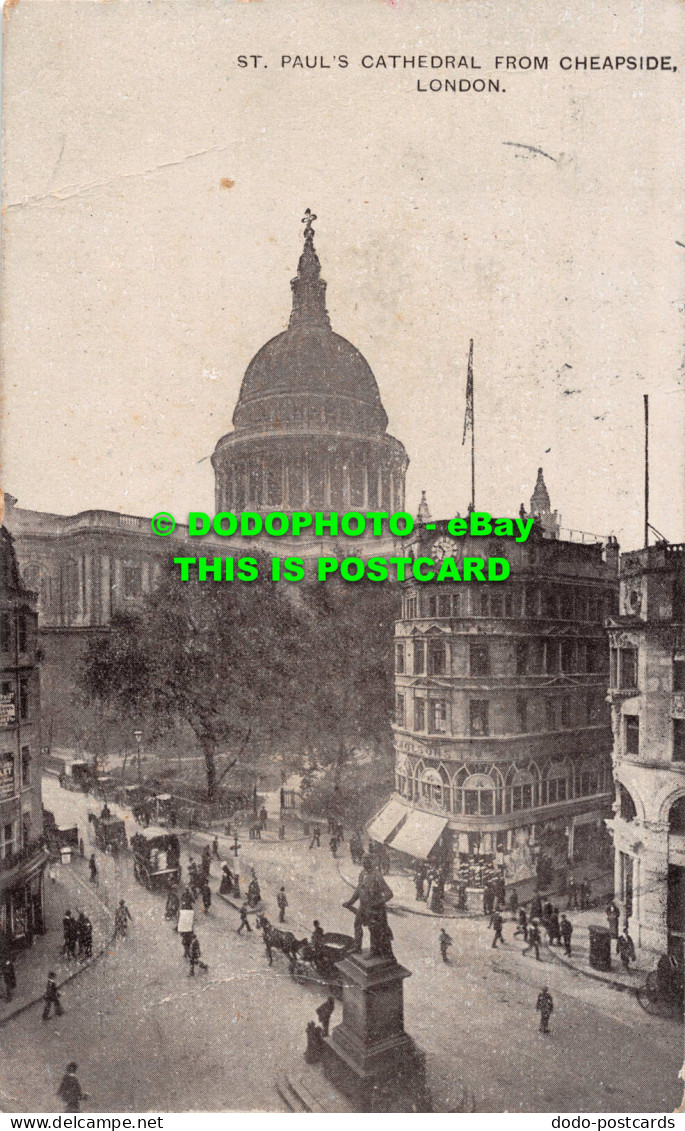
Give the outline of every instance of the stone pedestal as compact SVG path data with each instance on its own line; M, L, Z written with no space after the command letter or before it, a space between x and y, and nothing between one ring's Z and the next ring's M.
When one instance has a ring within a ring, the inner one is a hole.
M390 1111L431 1111L425 1077L424 1055L404 1031L403 1006L403 981L411 973L392 959L371 957L369 952L346 957L337 965L344 977L343 996L343 1021L325 1041L322 1064L326 1075L350 1100L359 1112Z
M466 911L473 914L484 914L484 906L485 888L476 888L466 887Z

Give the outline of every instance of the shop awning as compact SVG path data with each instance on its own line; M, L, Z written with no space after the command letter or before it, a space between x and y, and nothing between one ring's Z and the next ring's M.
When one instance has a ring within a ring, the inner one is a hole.
M390 847L421 860L425 860L446 826L448 822L448 818L415 810L412 810L404 824L391 842Z
M380 843L386 843L404 820L410 811L407 806L392 798L372 820L367 828L369 838Z

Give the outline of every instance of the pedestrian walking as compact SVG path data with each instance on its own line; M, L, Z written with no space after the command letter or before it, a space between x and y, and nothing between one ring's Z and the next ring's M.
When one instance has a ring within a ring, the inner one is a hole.
M79 959L83 959L85 955L85 947L86 927L87 919L84 912L81 911L76 922L77 934L78 956Z
M194 978L195 974L195 967L199 966L201 970L208 971L208 966L201 958L201 950L199 941L195 933L193 932L190 939L188 957L190 965L189 976Z
M549 1020L554 1008L553 1001L547 986L543 986L540 993L537 998L536 1009L540 1014L540 1032L547 1034L549 1031Z
M490 919L490 926L494 932L491 948L496 948L498 940L504 945L505 941L502 934L502 930L504 922L503 917L500 911L494 910Z
M92 959L93 928L89 917L84 916L80 923L80 956L84 960Z
M199 870L198 866L193 857L190 857L188 867L188 884L193 896L193 900L195 899L202 885L201 884Z
M209 884L206 879L201 890L201 894L203 903L203 911L206 915L210 910L212 899L211 890Z
M548 921L547 926L548 939L550 947L555 943L561 948L560 922L559 915L559 909L554 907Z
M180 902L178 892L172 883L169 888L166 901L165 914L165 919L169 921L176 921L180 908Z
M581 881L579 890L580 902L580 910L583 911L588 909L590 901L591 888L589 882L585 876Z
M15 968L9 955L3 962L2 973L6 1002L11 1002L17 983Z
M567 891L568 898L566 910L577 909L578 897L577 886L573 875L568 876Z
M636 960L636 953L634 943L628 931L627 925L618 939L617 946L617 950L625 971L629 970L629 963Z
M263 805L259 814L261 826L261 830L266 831L267 827L268 814L266 809Z
M246 928L248 933L252 933L252 929L250 926L248 919L248 908L245 902L240 909L240 924L236 933L241 934L244 928Z
M63 1011L57 986L56 976L54 972L49 972L44 999L45 1003L42 1018L43 1021L47 1021L50 1017L51 1009L54 1006L55 1015L59 1017L63 1015Z
M565 954L570 957L571 955L571 942L573 930L573 925L568 919L566 915L562 913L559 926L561 939L563 943Z
M541 920L543 911L542 900L540 893L536 891L531 902L530 913L530 920L534 919Z
M132 916L124 900L120 899L119 904L115 913L115 928L114 932L115 938L120 937L125 940L127 934L129 921L132 922Z
M443 927L441 929L438 938L441 955L444 963L449 963L448 950L453 944L453 940Z
M205 845L202 851L200 869L201 877L209 877L211 869L211 865L212 851L209 845Z
M309 847L310 851L316 844L316 847L320 847L320 841L321 829L319 824L315 824L313 828L311 841Z
M89 859L89 876L90 882L96 885L98 884L98 870L94 852Z
M426 875L424 866L420 866L415 873L414 880L416 896L415 895L416 901L423 901L424 897L424 887Z
M613 900L608 903L605 911L612 939L618 943L619 933L620 910ZM617 954L618 952L618 944L617 946Z
M323 950L324 941L323 943L325 933L318 920L313 920L313 930L310 941L315 953L315 957L319 957Z
M217 859L219 859L219 850L218 837L214 836L212 843L212 856Z
M330 838L329 843L330 848L333 858L337 860L337 852L338 842L337 835L333 834Z
M330 995L316 1010L316 1015L321 1025L324 1037L328 1037L331 1018L335 1007L335 999Z
M78 937L78 930L76 921L73 917L70 910L66 910L63 919L63 933L64 941L63 952L64 956L71 959L76 957L76 952Z
M281 923L285 922L285 913L288 902L285 891L285 888L282 886L279 891L277 897L277 905L279 909L279 922Z
M195 900L195 896L188 885L182 894L180 902L180 910L192 910Z
M74 1061L66 1065L66 1070L56 1094L62 1099L65 1104L65 1113L80 1113L80 1102L88 1099L89 1095L83 1091L76 1075L78 1070L78 1066Z
M523 950L522 954L527 954L534 950L536 959L540 962L540 945L541 937L537 919L531 919L528 931L528 946Z
M285 835L286 831L285 824L281 822L278 829L278 837L279 841L285 841Z
M522 906L518 911L518 923L517 928L514 933L514 937L523 936L524 942L528 942L528 921L525 909Z
M509 911L512 915L516 916L518 911L519 903L518 894L515 888L510 894L508 907Z

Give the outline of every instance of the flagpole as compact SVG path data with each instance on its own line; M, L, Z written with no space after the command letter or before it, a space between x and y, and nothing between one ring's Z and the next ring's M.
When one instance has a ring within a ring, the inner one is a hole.
M475 512L475 421L474 400L473 377L473 339L470 340L469 361L469 370L471 374L471 479L471 509Z

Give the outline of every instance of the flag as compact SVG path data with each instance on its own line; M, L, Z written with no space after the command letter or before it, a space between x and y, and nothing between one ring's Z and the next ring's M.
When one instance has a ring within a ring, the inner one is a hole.
M466 437L469 430L473 436L474 418L474 399L473 376L473 341L471 338L470 343L467 374L466 393L466 404L463 433L462 446L466 441Z

